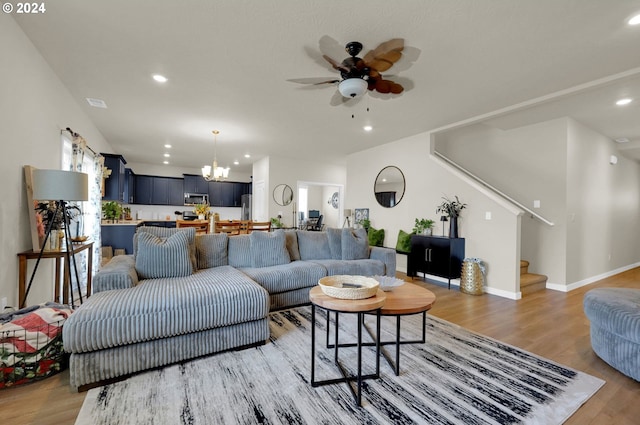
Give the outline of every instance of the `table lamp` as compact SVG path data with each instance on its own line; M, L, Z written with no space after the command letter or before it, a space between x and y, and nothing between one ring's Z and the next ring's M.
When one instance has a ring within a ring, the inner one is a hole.
M43 201L56 201L55 218L61 211L64 222L65 242L65 268L71 282L71 254L72 250L69 219L66 206L68 201L88 201L88 175L84 173L60 170L34 169L32 173L32 181L33 199ZM41 249L23 299L20 305L25 303L44 250ZM83 302L75 257L73 255L73 265L81 304ZM46 230L43 244L46 244L50 236L54 220L50 220ZM71 303L73 306L73 285L71 284Z
M448 221L447 216L443 216L445 215L441 216L440 221L442 222L443 228L442 236L445 236L445 222L447 222Z
M350 209L344 209L344 213L345 219L343 223L343 227L346 227L344 226L345 224L350 228L351 226L350 221L350 217L352 214L352 210Z

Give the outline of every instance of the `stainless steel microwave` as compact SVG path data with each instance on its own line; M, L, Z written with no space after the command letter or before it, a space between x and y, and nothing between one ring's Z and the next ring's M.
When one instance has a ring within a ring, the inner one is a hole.
M188 206L192 206L198 204L209 204L209 198L208 194L192 193L185 193L184 196L184 205Z

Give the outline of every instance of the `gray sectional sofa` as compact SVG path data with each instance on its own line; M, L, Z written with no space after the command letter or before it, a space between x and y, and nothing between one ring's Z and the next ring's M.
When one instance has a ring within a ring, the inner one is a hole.
M361 229L329 229L325 232L291 231L259 232L229 237L225 234L195 235L195 229L141 228L134 237L134 255L114 257L94 278L94 294L85 301L66 322L63 331L64 348L70 355L70 384L78 389L133 373L222 351L265 343L269 336L268 311L309 303L309 290L323 277L329 275L395 275L395 250L368 246L367 234Z

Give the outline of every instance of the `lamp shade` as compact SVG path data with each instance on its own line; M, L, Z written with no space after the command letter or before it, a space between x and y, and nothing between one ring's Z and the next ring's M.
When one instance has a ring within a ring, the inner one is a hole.
M32 175L33 198L39 200L88 201L88 175L84 173L60 170L34 169Z
M352 210L350 209L344 209L344 216L346 217L350 217L352 214Z

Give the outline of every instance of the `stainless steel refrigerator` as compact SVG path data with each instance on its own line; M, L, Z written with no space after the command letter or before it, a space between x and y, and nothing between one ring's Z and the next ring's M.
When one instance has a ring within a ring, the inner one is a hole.
M241 220L252 220L252 195L250 194L243 194L241 197Z

